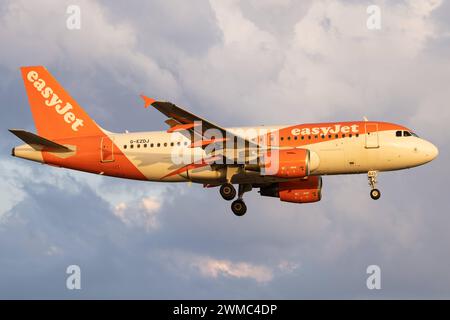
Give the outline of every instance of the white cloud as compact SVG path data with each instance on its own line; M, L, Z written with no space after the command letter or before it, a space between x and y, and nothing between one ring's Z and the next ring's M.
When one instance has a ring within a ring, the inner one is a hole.
M366 4L352 2L323 0L313 1L303 17L293 26L289 37L283 37L259 27L243 14L237 1L210 1L223 35L223 41L209 49L205 57L181 59L180 63L182 84L194 99L207 107L213 105L233 123L245 124L247 118L254 123L284 123L332 120L341 117L351 116L356 120L367 114L370 118L380 118L384 115L393 115L392 121L398 113L403 113L402 120L406 125L411 124L415 113L420 114L431 108L436 111L434 94L424 89L424 78L430 88L450 80L445 65L429 63L423 54L427 43L440 35L431 14L441 6L442 1L429 0L418 6L416 0L397 3L380 1L382 12L382 28L379 32L366 29ZM274 3L269 3L266 10L273 10ZM450 99L448 92L444 90L441 94ZM446 121L437 120L442 128ZM264 4L257 9L264 10ZM240 115L236 119L237 109ZM287 5L281 2L280 7Z
M232 262L228 260L220 260L209 257L203 257L199 258L196 258L192 264L199 269L202 274L207 277L215 278L222 276L236 278L247 278L252 279L260 283L265 283L270 282L273 278L273 273L270 268L245 262Z
M26 163L20 158L0 159L0 170L3 174L0 183L0 197L0 222L5 223L8 217L6 213L23 200L26 195L23 188L31 179L33 183L41 183L50 184L56 189L63 190L67 193L76 196L85 186L89 186L98 196L111 206L111 212L128 226L142 228L147 231L155 230L160 227L157 217L162 205L163 201L173 201L165 195L169 185L157 186L149 182L137 189L129 188L132 184L138 182L123 182L115 178L106 177L69 170L40 165L35 163Z
M46 252L46 255L50 256L61 255L65 252L59 247L55 245L51 245Z
M121 202L115 205L113 213L125 224L130 227L136 227L145 229L147 231L158 229L160 225L157 218L157 214L158 214L162 205L161 200L155 197L145 197L136 202L129 203Z
M39 2L20 1L8 1L4 6L1 18L0 41L5 44L0 54L0 64L7 68L17 69L19 65L40 64L48 66L58 65L70 69L73 65L77 65L76 71L86 74L96 66L108 71L118 83L139 93L143 88L153 88L154 92L170 95L177 96L178 86L175 79L169 72L158 66L154 60L140 51L137 45L137 32L131 24L120 21L112 21L108 16L108 9L95 1L81 0L76 2L81 10L81 30L70 30L66 28L66 7L74 3L70 1L45 0ZM32 59L29 58L32 51Z
M278 265L279 270L283 273L291 273L297 270L300 266L300 264L298 263L293 262L285 260L282 260Z
M10 210L18 203L23 200L25 194L24 193L14 176L15 172L19 172L17 169L19 166L9 161L0 160L0 172L2 172L2 178L0 181L0 224L4 218L4 214Z

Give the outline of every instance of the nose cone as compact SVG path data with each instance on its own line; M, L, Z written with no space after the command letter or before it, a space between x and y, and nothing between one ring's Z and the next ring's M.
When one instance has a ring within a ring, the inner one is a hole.
M438 156L439 152L438 148L434 145L431 143L427 141L424 141L422 148L421 147L426 162L432 161L433 160Z

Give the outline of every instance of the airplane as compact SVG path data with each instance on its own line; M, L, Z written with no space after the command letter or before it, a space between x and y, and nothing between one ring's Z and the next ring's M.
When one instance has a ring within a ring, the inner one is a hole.
M160 101L141 95L146 108L152 107L166 116L168 129L164 131L112 133L100 127L53 77L44 66L29 66L20 68L22 75L37 134L19 129L8 130L26 143L12 149L13 156L53 166L77 170L101 175L138 180L162 182L185 182L202 184L207 188L218 187L222 198L232 202L231 209L236 216L243 216L248 210L242 196L256 187L261 196L274 197L284 202L299 203L312 203L322 200L322 175L367 174L371 199L380 199L381 193L377 187L377 176L379 172L407 169L428 163L438 156L438 148L406 127L391 123L365 120L359 121L319 123L235 128L224 128L189 112L169 102Z

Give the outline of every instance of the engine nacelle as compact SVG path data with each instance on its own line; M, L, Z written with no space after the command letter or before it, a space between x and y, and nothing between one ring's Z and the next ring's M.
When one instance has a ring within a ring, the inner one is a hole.
M284 178L303 178L309 176L310 172L316 169L319 165L319 158L317 154L306 149L300 149L292 148L294 149L280 150L269 150L263 159L264 164L261 169L261 175L266 175Z
M261 196L267 196L280 198L280 201L298 203L308 203L317 202L321 200L322 179L320 176L311 176L306 179L298 181L293 181L276 183L269 186L260 188L260 192Z

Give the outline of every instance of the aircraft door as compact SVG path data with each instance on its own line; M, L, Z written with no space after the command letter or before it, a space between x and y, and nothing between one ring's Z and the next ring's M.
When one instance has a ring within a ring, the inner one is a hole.
M103 137L101 140L101 162L105 163L106 162L113 162L114 160L114 144L112 138L108 137Z
M378 123L366 123L365 126L366 131L365 138L365 147L368 148L378 148L379 146Z

